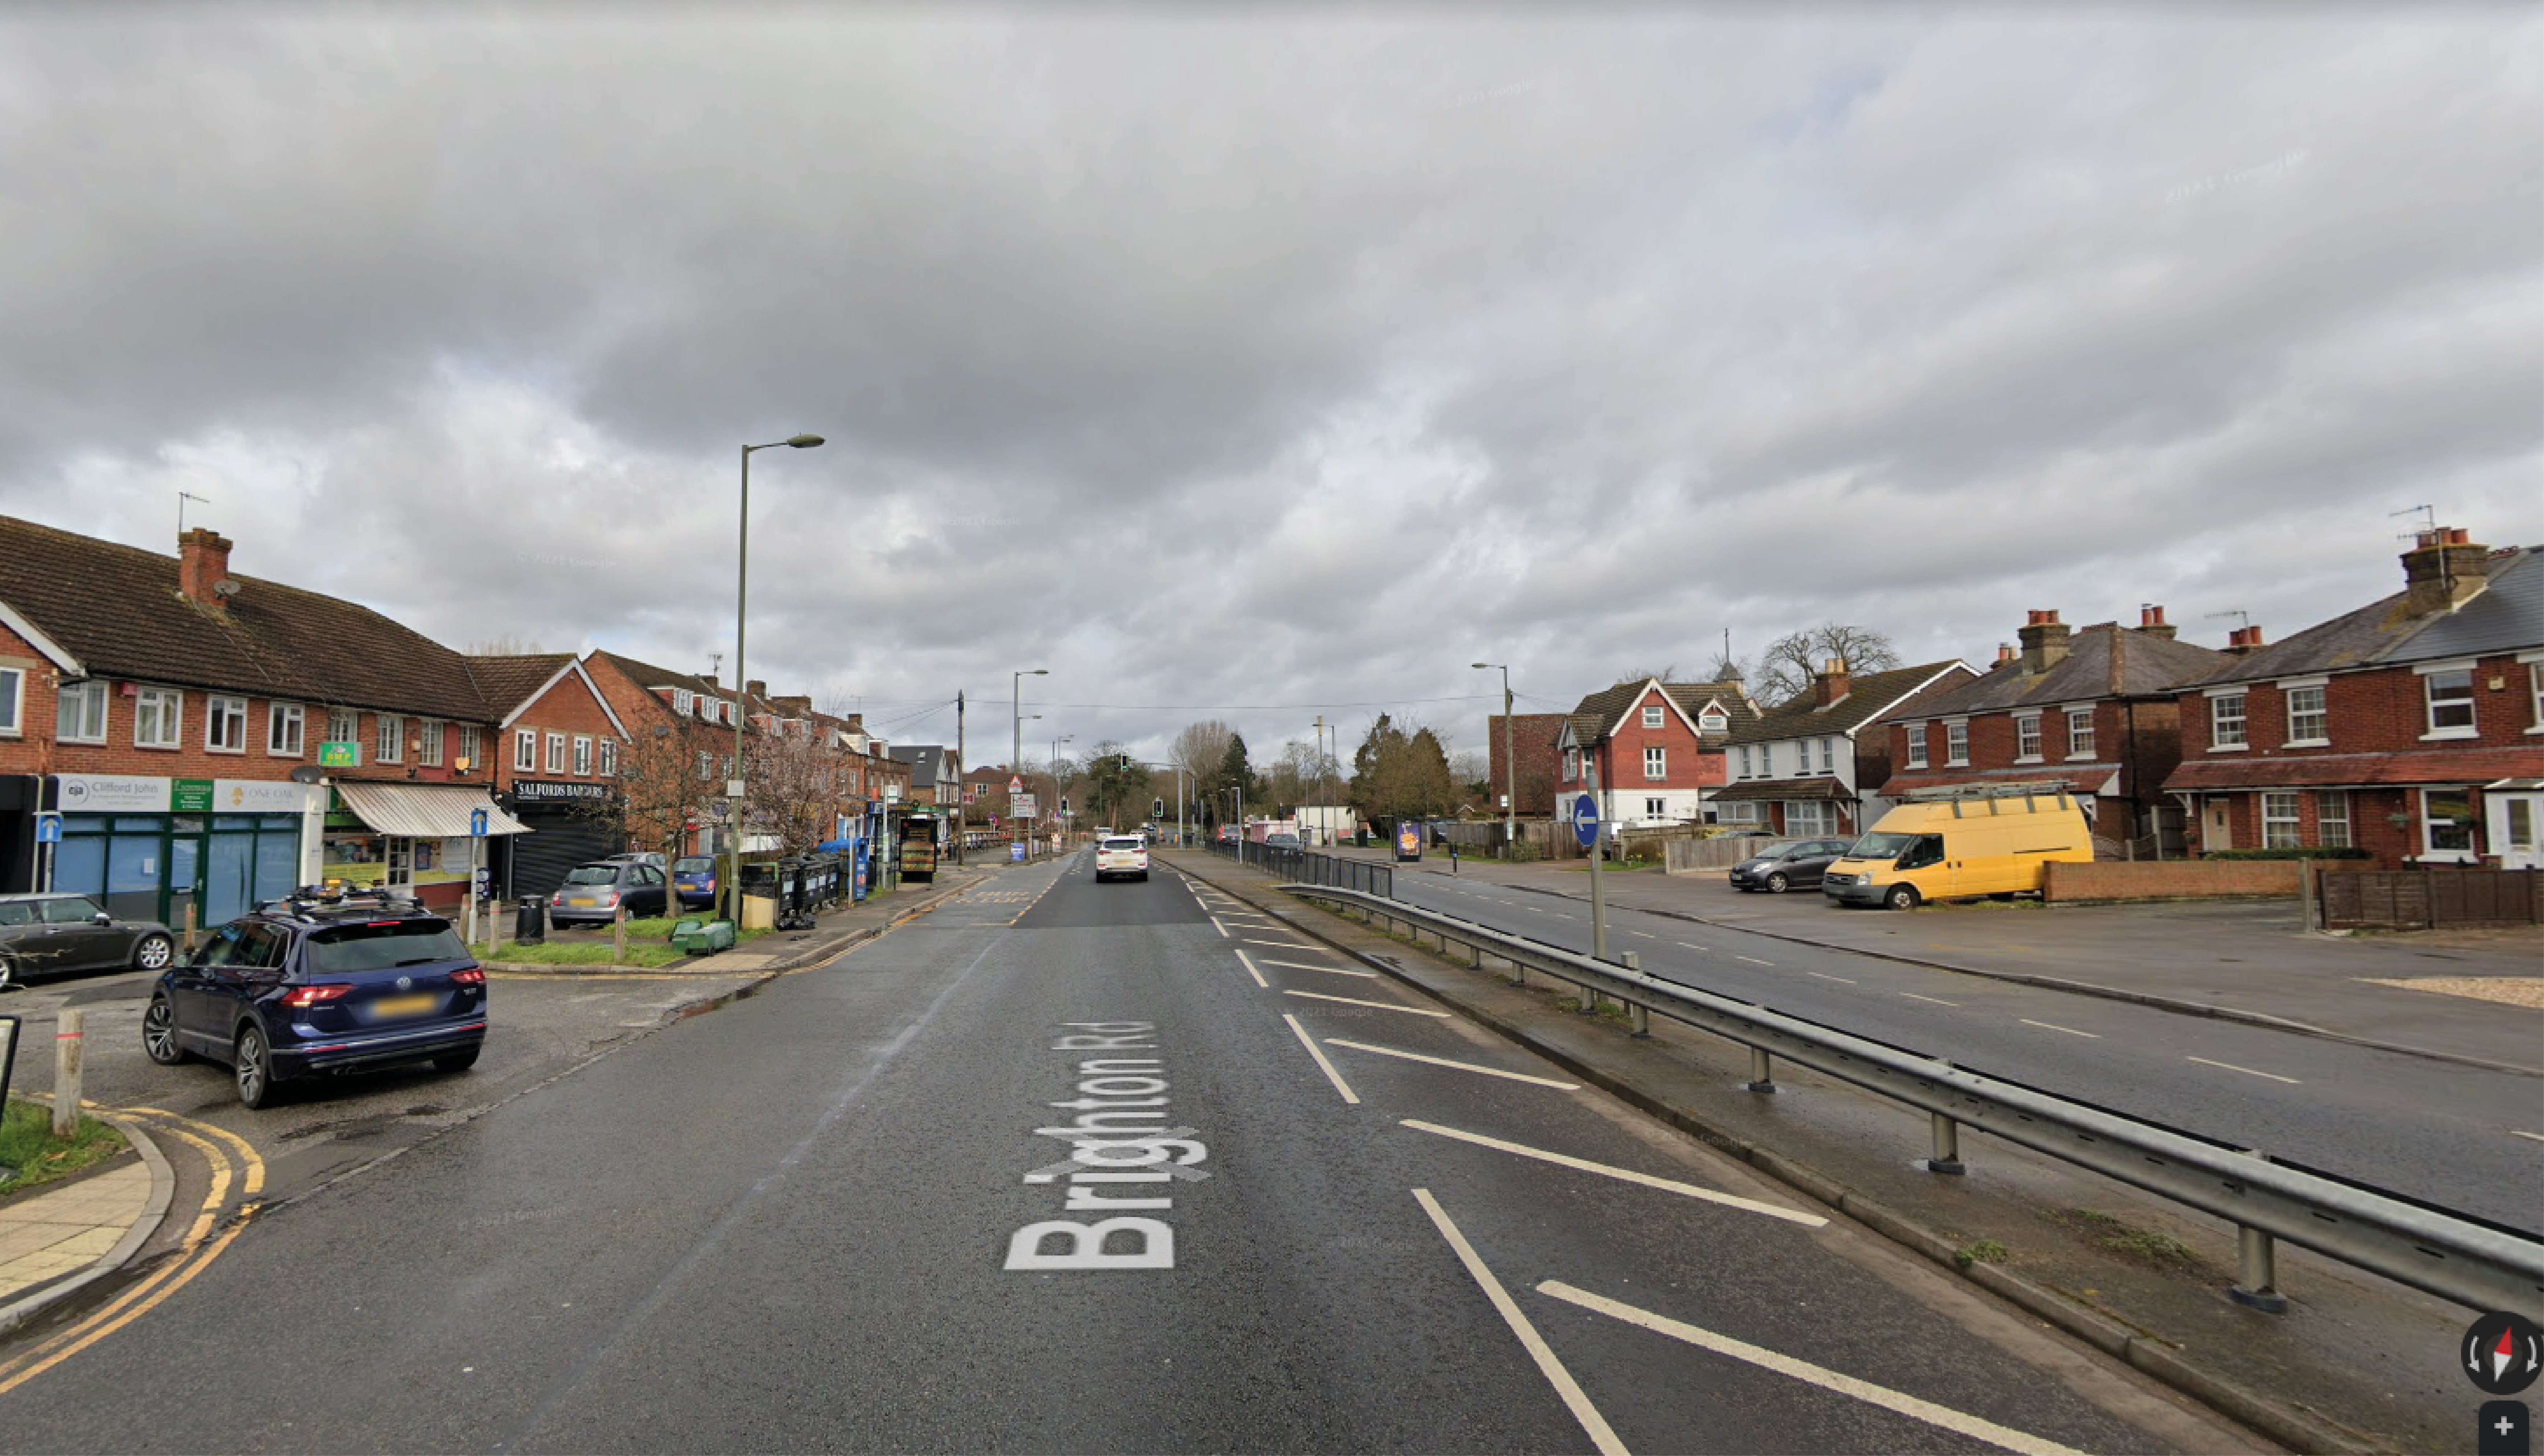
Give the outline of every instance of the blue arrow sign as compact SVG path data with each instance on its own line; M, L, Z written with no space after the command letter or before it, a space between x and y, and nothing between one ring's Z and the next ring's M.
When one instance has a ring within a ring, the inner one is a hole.
M471 837L482 838L487 835L489 826L488 812L483 806L470 810L469 829Z
M1593 848L1597 843L1599 828L1599 818L1595 798L1587 793L1575 797L1571 813L1571 819L1578 844L1585 849Z
M38 844L57 844L61 842L62 832L61 816L58 812L42 811L38 814L36 819L37 839Z

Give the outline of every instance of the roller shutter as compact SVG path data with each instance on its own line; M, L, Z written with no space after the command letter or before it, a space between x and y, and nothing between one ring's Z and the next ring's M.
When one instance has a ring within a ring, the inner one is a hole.
M512 837L513 863L507 893L515 898L553 894L573 868L624 851L624 835L619 826L563 808L523 805L514 812L532 832Z

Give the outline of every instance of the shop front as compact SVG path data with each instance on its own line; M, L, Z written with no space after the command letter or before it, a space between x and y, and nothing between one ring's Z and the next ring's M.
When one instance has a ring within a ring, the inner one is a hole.
M508 839L497 881L507 897L534 897L554 893L572 869L626 850L626 836L618 798L608 785L589 782L517 779L500 802L531 832L524 838Z
M405 892L429 908L451 909L463 903L473 869L486 860L471 834L472 812L484 810L488 838L528 833L529 828L494 803L483 788L465 785L347 782L335 786L341 808L325 815L323 878Z
M173 779L136 776L55 775L48 783L50 805L61 812L61 839L41 868L46 888L95 896L115 915L184 926L191 910L198 925L218 925L314 879L325 805L324 789L293 782Z

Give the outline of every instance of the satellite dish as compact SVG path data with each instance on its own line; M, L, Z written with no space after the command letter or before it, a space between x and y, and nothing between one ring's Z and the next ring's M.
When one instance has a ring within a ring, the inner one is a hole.
M239 583L233 578L224 578L213 584L212 589L216 595L223 597L235 596L240 590Z
M315 784L323 782L326 777L325 770L319 766L303 764L290 770L289 777L291 782L302 784Z

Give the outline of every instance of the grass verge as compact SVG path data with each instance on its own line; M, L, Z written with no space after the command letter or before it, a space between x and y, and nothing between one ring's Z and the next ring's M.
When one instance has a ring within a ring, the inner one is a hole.
M685 963L694 959L666 941L676 921L660 917L628 921L627 954L624 962L614 962L610 939L552 941L532 947L507 941L492 957L499 963L609 966L615 963L647 969ZM737 946L767 937L775 932L765 929L751 929L738 933ZM483 955L486 946L482 941L473 950Z
M2159 1232L2138 1228L2117 1217L2090 1209L2072 1208L2059 1215L2059 1220L2087 1235L2099 1247L2157 1267L2188 1272L2200 1264L2197 1255L2181 1241Z
M55 1139L50 1128L51 1110L43 1104L14 1099L0 1112L0 1170L9 1170L9 1176L0 1178L0 1198L61 1180L124 1152L130 1144L114 1126L85 1115L70 1139Z

